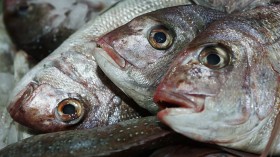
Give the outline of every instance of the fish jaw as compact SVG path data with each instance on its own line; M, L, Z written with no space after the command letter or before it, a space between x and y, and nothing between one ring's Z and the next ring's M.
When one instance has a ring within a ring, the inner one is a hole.
M105 74L110 78L113 83L121 89L124 93L132 98L138 105L147 110L152 114L156 114L159 110L158 106L154 103L153 104L152 95L145 87L147 86L144 84L142 84L129 75L125 69L130 68L130 64L126 64L126 67L123 69L117 68L120 67L115 65L111 62L109 62L107 58L111 58L109 56L105 57L103 56L108 54L107 53L103 52L101 52L105 50L98 48L94 51L94 56L99 65L103 65L100 67Z
M113 47L106 42L103 38L102 38L97 41L98 46L102 48L105 51L101 51L99 52L104 52L106 53L102 53L100 54L104 57L110 62L118 68L124 68L126 64L126 61L115 51Z
M196 112L201 112L204 108L205 96L201 95L183 95L175 93L169 92L165 92L165 90L160 90L162 91L157 91L155 95L154 96L154 102L156 103L162 108L176 107L193 109L195 113Z

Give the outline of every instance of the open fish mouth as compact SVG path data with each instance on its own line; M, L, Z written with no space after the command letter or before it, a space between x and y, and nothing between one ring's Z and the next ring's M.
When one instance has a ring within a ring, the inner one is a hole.
M125 59L120 56L114 48L105 41L105 40L101 38L97 42L97 47L101 48L105 51L99 51L99 53L111 63L115 66L119 67L120 68L124 68L126 64L126 63Z
M158 90L154 96L154 102L158 104L158 105L161 109L170 108L186 108L194 110L194 112L202 112L204 109L205 97L204 95L192 94L186 94L184 95L172 92L162 90Z

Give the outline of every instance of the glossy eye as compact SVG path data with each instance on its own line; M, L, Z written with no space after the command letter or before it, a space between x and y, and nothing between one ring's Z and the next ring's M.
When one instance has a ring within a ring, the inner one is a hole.
M64 122L70 123L71 124L75 124L79 122L82 118L84 114L84 109L83 102L82 104L79 100L71 98L67 98L69 99L65 99L59 103L55 111L55 114L58 119Z
M154 47L156 49L161 49L159 50L167 49L172 46L173 40L173 36L170 30L163 26L160 26L152 28L148 36L148 40L152 47Z
M23 2L24 3L20 3L17 7L17 10L19 14L23 15L32 10L32 6L28 4Z
M227 48L217 45L213 46L208 46L202 49L201 53L200 51L199 59L200 63L211 69L219 69L224 67L228 65L229 65L231 58L229 54L229 50Z

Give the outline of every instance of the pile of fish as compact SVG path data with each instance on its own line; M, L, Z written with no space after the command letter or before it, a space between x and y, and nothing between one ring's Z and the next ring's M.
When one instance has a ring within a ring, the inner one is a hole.
M280 101L278 85L280 68L278 51L280 47L280 7L277 0L232 0L228 1L224 0L112 0L103 1L95 0L3 0L3 20L9 36L1 36L0 69L0 108L0 129L1 135L0 156L35 156L39 157L72 156L148 156L155 157L168 156L175 157L187 155L200 157L213 156L252 156L280 155L279 137L280 123L279 106ZM15 121L33 131L27 133ZM25 134L13 139L12 135Z

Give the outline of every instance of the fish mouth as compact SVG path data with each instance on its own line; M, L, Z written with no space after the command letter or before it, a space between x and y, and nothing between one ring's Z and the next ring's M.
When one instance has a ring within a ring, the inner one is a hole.
M205 95L193 94L184 94L184 95L173 92L158 90L154 96L154 102L161 108L159 109L172 108L185 108L193 110L195 112L202 112L204 109L204 105L206 96Z
M102 38L100 38L97 42L97 47L101 48L105 51L100 52L100 50L99 53L104 57L111 63L116 66L120 68L124 68L126 66L126 62L125 59L120 56L115 49Z

